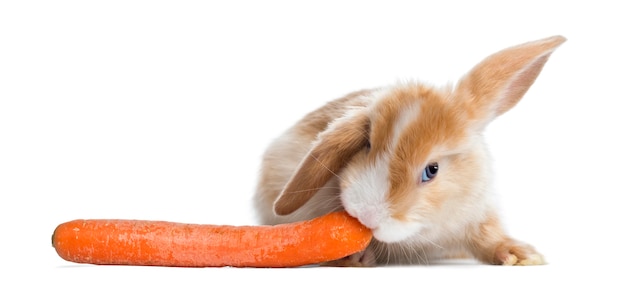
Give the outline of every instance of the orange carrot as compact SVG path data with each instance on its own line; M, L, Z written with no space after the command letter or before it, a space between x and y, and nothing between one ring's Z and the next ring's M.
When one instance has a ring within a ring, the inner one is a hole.
M52 236L52 244L61 258L72 262L108 265L136 265L194 267L219 267L223 266L246 267L294 267L336 260L363 250L369 243L372 237L371 231L345 212L336 212L307 221L271 226L238 226L189 224L160 221L132 220L75 220L58 225Z

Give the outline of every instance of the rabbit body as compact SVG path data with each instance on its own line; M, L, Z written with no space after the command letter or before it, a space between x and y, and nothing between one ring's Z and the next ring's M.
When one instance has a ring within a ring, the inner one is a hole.
M427 264L434 260L448 257L469 256L488 264L517 265L543 264L545 259L531 246L515 240L507 235L500 222L497 209L492 199L492 174L490 159L482 134L486 124L514 106L531 86L551 54L566 38L556 36L511 47L489 56L473 68L453 87L436 88L416 82L401 83L386 87L355 92L330 102L307 115L275 140L268 148L263 157L257 190L254 198L255 208L261 224L277 224L311 219L336 210L345 210L374 232L374 238L366 251L332 262L328 265L369 266L380 264Z

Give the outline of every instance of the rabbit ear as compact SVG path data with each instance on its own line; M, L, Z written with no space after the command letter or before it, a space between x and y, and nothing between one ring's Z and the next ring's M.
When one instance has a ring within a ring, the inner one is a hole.
M483 125L512 108L522 97L534 82L553 51L567 39L561 36L554 36L547 38L511 47L489 56L473 68L465 77L461 79L455 92L457 97L463 104L467 104L471 119L478 119Z
M352 157L355 154L366 146L369 139L369 117L364 113L357 113L341 118L329 125L328 129L320 134L313 147L300 164L298 168L274 203L274 210L277 215L286 215L291 213L299 208L307 202L322 187L346 165Z

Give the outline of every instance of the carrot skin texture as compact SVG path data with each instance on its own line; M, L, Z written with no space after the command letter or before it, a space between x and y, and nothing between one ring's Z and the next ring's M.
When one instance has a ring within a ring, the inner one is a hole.
M295 267L331 261L345 257L365 249L372 238L372 232L345 212L335 212L311 220L272 226L235 226L181 223L160 221L132 220L74 220L59 225L55 230L52 237L52 244L60 257L70 262L106 265L128 265L190 267Z

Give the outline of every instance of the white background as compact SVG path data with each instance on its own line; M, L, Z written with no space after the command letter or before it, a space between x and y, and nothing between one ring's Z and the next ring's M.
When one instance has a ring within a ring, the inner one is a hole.
M598 284L623 284L624 200L624 77L625 55L623 10L619 2L595 1L492 1L309 1L194 1L3 1L0 5L0 220L1 284L27 284L39 278L53 285L165 285L272 282L282 284L360 283L445 284L464 282L494 285L557 282L603 282ZM268 143L305 113L347 92L413 78L440 85L452 83L482 58L505 47L557 34L570 39L556 51L533 87L517 107L494 122L486 133L495 160L497 192L507 227L514 236L531 243L544 253L550 265L530 268L485 266L462 262L441 265L346 269L311 268L295 269L197 269L74 265L59 258L50 245L50 235L58 223L79 218L130 218L218 224L256 224L250 205L261 155Z

